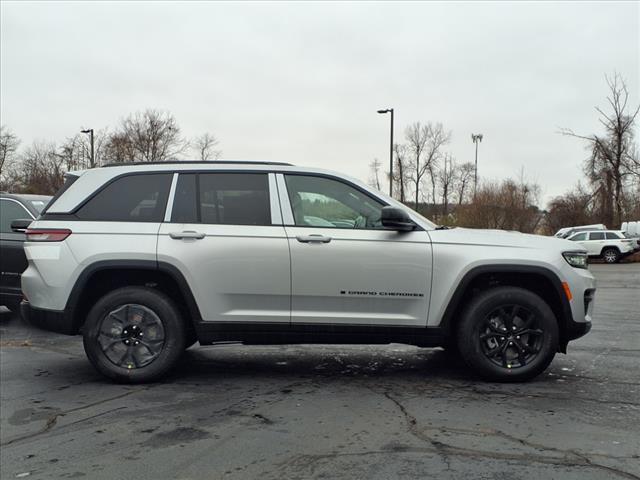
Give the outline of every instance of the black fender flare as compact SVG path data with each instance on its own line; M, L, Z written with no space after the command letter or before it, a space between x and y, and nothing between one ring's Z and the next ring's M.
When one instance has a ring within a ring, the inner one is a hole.
M96 273L107 270L130 269L145 270L165 273L171 277L176 283L186 301L187 307L191 316L192 323L195 325L202 321L201 314L190 287L181 271L176 267L170 263L151 260L105 260L92 263L85 267L77 279L68 298L64 311L73 330L77 332L81 325L81 319L77 318L75 314L82 295L89 280Z
M488 264L475 267L466 272L456 288L448 303L440 323L440 325L446 333L450 336L452 327L455 321L455 314L461 303L463 295L476 278L482 275L491 274L530 274L541 275L550 282L560 301L562 318L558 318L559 325L561 330L561 344L565 344L566 349L565 338L567 333L575 322L574 322L570 304L566 296L560 279L554 272L547 268L541 266L504 264Z

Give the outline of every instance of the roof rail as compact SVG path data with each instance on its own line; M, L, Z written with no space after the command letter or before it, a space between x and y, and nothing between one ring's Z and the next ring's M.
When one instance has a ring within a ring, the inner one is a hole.
M173 161L163 161L141 162L119 162L106 164L101 167L131 166L140 165L155 165L178 164L205 164L209 165L216 164L249 165L265 165L288 166L293 166L289 163L264 161L228 161L224 160L206 161L194 161L188 160L184 161L177 160Z

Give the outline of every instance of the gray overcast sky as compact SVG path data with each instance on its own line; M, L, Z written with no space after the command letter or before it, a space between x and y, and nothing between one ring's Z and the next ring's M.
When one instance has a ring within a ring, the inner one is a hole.
M83 127L112 127L126 114L149 107L172 111L187 137L209 131L219 137L225 158L275 160L339 170L367 181L369 163L375 156L386 164L388 159L388 117L375 114L376 109L387 106L396 108L396 138L401 138L404 127L412 121L441 121L453 134L450 150L460 162L474 159L470 132L481 132L486 136L480 147L480 176L495 178L517 175L522 166L528 177L542 184L544 201L564 191L581 178L581 162L587 155L581 142L556 134L561 125L586 133L599 131L594 105L604 105L607 91L603 74L618 71L626 78L635 105L640 93L640 10L638 2L545 3L276 3L66 2L19 3L1 2L0 120L23 140L23 146L36 138L61 141Z

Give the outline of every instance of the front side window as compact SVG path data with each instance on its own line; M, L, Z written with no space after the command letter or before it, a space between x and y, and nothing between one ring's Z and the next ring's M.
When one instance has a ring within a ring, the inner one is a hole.
M356 229L383 229L381 221L381 212L383 204L353 187L344 183L330 178L300 175L285 175L288 194L296 226Z
M582 241L586 240L587 233L580 233L568 239L572 241Z
M196 223L238 225L271 225L271 215L268 182L267 174L258 173L254 174L246 173L202 173L200 174L180 174L176 188L175 197L171 221L177 223Z
M13 233L11 229L11 222L18 219L31 219L32 217L24 207L18 203L10 200L4 200L0 200L0 233Z
M163 220L172 177L172 174L137 174L118 178L100 191L78 210L76 214L81 220L100 221L145 222L159 222Z
M605 236L604 232L592 232L590 235L590 240L604 240Z

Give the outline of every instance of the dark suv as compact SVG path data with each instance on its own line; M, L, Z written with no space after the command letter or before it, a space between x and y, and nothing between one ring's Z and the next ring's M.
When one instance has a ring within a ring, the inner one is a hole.
M35 220L51 198L50 196L22 194L14 194L0 193L0 303L13 311L18 311L21 297L20 275L28 267L23 247L23 243L26 237L24 233L11 231L11 223L15 220Z

